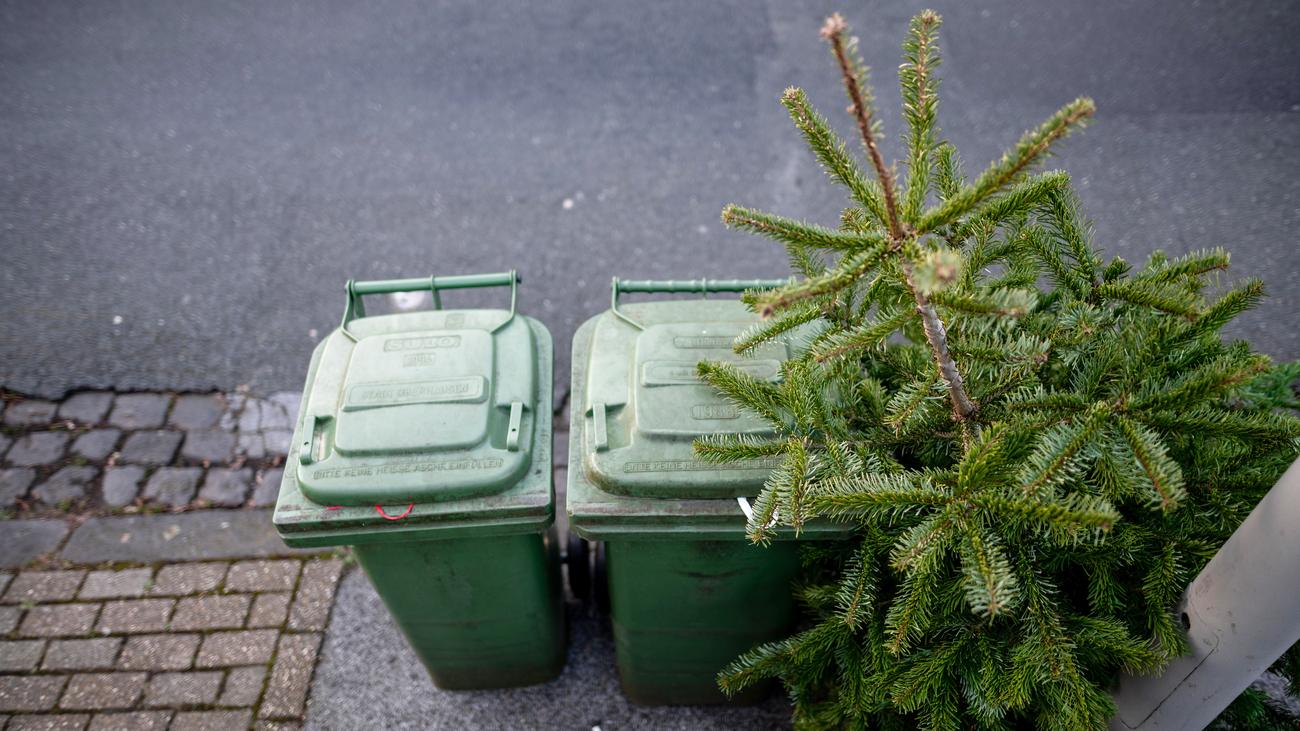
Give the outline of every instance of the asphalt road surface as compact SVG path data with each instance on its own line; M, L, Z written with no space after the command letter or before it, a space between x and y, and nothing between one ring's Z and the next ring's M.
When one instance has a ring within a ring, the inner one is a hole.
M248 384L260 392L299 388L312 345L339 321L344 280L520 269L522 309L543 320L557 337L557 374L566 379L569 337L580 322L608 305L608 277L774 276L785 273L783 256L771 242L722 230L717 214L732 201L833 224L844 199L820 174L776 101L785 86L801 85L846 134L851 131L832 62L816 35L823 16L838 8L853 22L876 77L893 152L899 135L894 71L905 23L921 4L715 0L500 2L400 0L300 2L181 0L0 0L0 386L50 397L77 387L208 389ZM940 125L975 170L1060 105L1083 93L1097 98L1098 122L1068 143L1055 163L1073 173L1104 250L1140 261L1155 247L1177 252L1221 244L1234 251L1234 276L1261 275L1273 296L1234 330L1277 358L1300 358L1297 232L1300 215L1300 16L1292 2L942 2L944 63ZM500 291L448 294L447 305L504 302Z

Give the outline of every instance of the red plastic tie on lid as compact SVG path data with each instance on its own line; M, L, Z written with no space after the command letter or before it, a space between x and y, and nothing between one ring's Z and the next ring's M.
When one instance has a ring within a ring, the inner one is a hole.
M400 515L390 515L386 513L382 506L378 505L375 506L376 511L384 518L391 521L401 520L409 515L413 509L415 503L411 503L407 507Z

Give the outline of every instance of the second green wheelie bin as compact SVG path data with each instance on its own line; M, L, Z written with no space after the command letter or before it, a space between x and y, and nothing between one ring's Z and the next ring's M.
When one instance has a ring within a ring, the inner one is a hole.
M538 321L515 312L516 274L510 273L350 283L343 324L323 340L312 355L300 412L273 519L284 542L295 547L349 546L438 687L445 689L499 688L539 683L559 675L565 658L565 635L557 543L553 534L554 504L551 465L552 344L548 332ZM441 290L483 286L510 286L511 309L441 310ZM440 309L365 317L362 295L427 290Z
M695 375L700 360L725 360L759 378L776 381L788 352L785 343L770 344L749 357L732 352L733 340L758 319L738 301L717 299L646 301L619 306L619 295L626 292L731 292L780 286L785 280L736 281L633 282L614 280L612 308L581 325L574 338L567 508L572 529L585 539L604 542L610 609L622 688L632 701L644 704L702 704L726 702L715 676L727 664L756 645L786 636L797 616L790 588L799 565L795 540L778 540L766 547L752 545L745 535L747 499L757 496L776 459L721 465L704 463L693 457L692 442L699 435L718 433L764 435L770 426L734 405ZM842 527L810 522L801 535L802 541L841 537ZM758 700L761 690L735 700Z

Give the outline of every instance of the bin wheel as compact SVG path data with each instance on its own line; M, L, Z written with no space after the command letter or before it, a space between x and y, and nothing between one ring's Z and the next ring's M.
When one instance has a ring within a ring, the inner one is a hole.
M602 614L610 614L610 600L606 556L606 546L604 542L595 543L592 582L593 597L595 605Z
M565 562L568 567L569 588L574 597L583 603L589 601L592 583L592 577L589 545L586 540L570 532L567 539Z

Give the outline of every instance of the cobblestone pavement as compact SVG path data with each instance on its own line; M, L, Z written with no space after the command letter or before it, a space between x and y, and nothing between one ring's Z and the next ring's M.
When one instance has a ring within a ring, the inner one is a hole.
M0 511L29 515L65 512L138 512L144 510L186 510L198 507L268 506L274 503L279 486L282 463L290 445L301 394L289 391L261 398L244 393L119 393L84 390L59 401L25 398L13 392L3 392L3 417L0 434Z
M41 728L104 731L111 729L297 729L301 724L309 685L344 562L338 558L294 558L177 562L96 569L66 567L0 572L0 728L10 731Z

